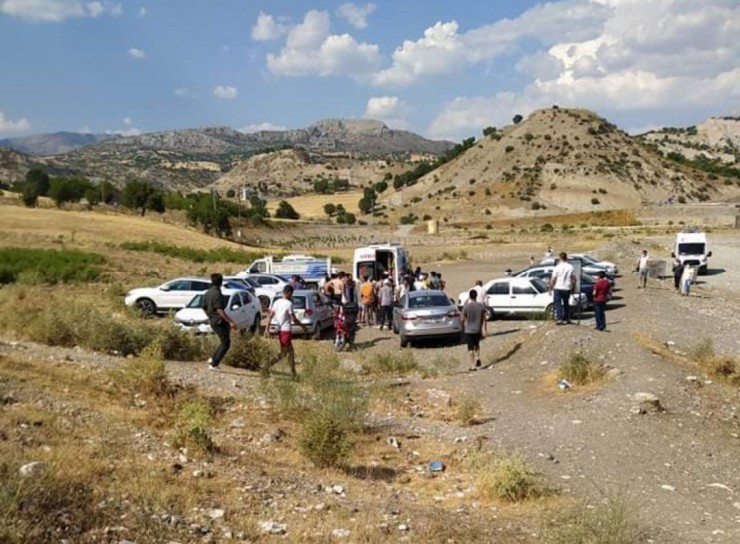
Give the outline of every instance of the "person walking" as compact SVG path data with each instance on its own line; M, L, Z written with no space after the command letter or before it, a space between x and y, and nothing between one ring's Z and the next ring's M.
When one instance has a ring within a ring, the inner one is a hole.
M211 287L204 293L204 309L208 318L211 328L218 338L220 342L218 346L209 361L209 370L218 372L220 363L230 348L230 329L237 330L237 323L226 314L223 297L221 291L221 287L223 283L223 276L218 273L211 274Z
M606 331L606 318L605 314L606 304L608 300L611 287L611 285L606 278L606 273L602 270L598 272L598 278L594 284L593 289L593 298L595 318L596 324L595 328L600 331Z
M638 273L638 288L646 289L649 272L649 267L651 260L648 254L648 250L642 250L641 255L640 255L636 264L636 270Z
M477 298L476 296L477 301L485 305L486 304L485 291L483 287L483 283L482 280L476 280L475 285L473 288L477 294Z
M380 308L379 315L379 325L378 327L381 331L387 322L388 329L392 330L392 316L394 293L389 279L384 279L379 292L379 304Z
M469 371L474 371L481 367L480 346L481 339L484 338L487 331L487 327L485 306L477 300L478 292L474 289L469 290L469 301L464 307L462 313L462 323L467 345L469 357Z
M270 310L268 317L268 325L266 329L265 336L269 335L270 325L273 324L277 327L280 346L280 354L262 370L268 376L271 367L285 357L287 357L293 378L297 377L295 365L295 354L292 342L292 328L293 324L299 325L305 333L309 332L306 326L295 317L292 299L294 290L290 285L286 285L283 289L283 297L275 302Z
M693 281L694 269L689 262L684 266L681 278L681 294L684 296L690 296L690 292Z
M551 294L553 294L553 302L555 309L556 325L562 325L570 322L570 309L569 305L571 293L576 285L573 265L568 262L566 253L562 251L559 255L559 262L553 270L549 285Z
M674 287L676 291L680 292L681 288L681 279L684 270L684 266L680 259L674 253L671 254L672 260L672 269L674 280Z
M548 246L547 249L544 254L544 259L549 259L554 257L554 252L551 246Z

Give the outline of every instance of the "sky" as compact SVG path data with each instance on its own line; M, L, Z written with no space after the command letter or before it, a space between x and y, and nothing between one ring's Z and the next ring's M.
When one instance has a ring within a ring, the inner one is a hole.
M59 131L133 134L190 127L224 125L248 132L261 129L303 128L322 118L371 118L430 137L456 140L479 135L483 127L509 124L513 116L553 105L589 108L633 133L664 126L688 126L718 115L740 115L740 0L394 0L352 3L312 0L0 0L0 138Z

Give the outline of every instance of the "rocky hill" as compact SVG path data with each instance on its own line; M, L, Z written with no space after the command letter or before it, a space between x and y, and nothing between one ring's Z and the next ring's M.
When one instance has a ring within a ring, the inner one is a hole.
M188 191L210 185L243 160L257 153L276 148L294 148L308 152L313 155L341 153L359 160L400 157L417 154L441 154L451 147L451 142L432 141L410 132L393 130L378 121L337 119L319 122L305 129L284 131L268 131L246 134L227 127L212 127L167 131L128 137L113 137L94 143L95 135L42 135L12 140L10 144L38 154L65 147L77 147L71 151L44 158L50 169L88 177L95 180L107 180L120 185L131 179L140 179L174 190ZM343 164L336 167L353 169L352 164ZM249 181L240 176L239 185ZM14 177L25 175L19 171Z
M739 192L736 184L665 159L658 150L628 135L604 119L589 111L555 108L536 111L524 122L493 131L462 154L389 197L385 203L403 214L427 215L448 220L484 219L490 215L525 215L537 210L546 210L540 213L578 212L639 207L643 203L669 200L688 201L729 198Z
M41 168L51 175L58 176L75 175L75 173L64 169L57 164L52 160L43 158L30 156L12 149L0 148L0 184L8 186L25 179L26 173L33 168Z
M49 134L40 134L23 137L11 138L0 140L0 147L10 149L33 156L50 156L65 153L106 141L121 138L118 134L101 134L58 132Z
M702 155L711 160L716 160L731 166L737 167L740 163L740 117L713 117L698 125L685 128L666 128L646 133L640 136L646 141L655 144L664 153L674 152L679 153L688 159L695 159Z

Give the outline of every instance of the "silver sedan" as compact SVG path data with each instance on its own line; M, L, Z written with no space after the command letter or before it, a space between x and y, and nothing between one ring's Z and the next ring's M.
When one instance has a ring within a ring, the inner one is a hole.
M393 331L400 335L400 347L406 347L412 340L445 337L460 340L462 333L461 315L454 303L442 291L434 290L419 290L408 293L394 309L393 318Z

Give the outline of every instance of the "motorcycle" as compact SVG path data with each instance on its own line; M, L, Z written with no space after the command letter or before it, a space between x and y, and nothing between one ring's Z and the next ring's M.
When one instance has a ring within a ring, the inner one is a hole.
M334 344L335 350L339 352L346 348L349 349L354 345L355 336L357 328L357 316L359 312L358 306L353 303L349 303L337 306L335 311L334 322L335 339Z

